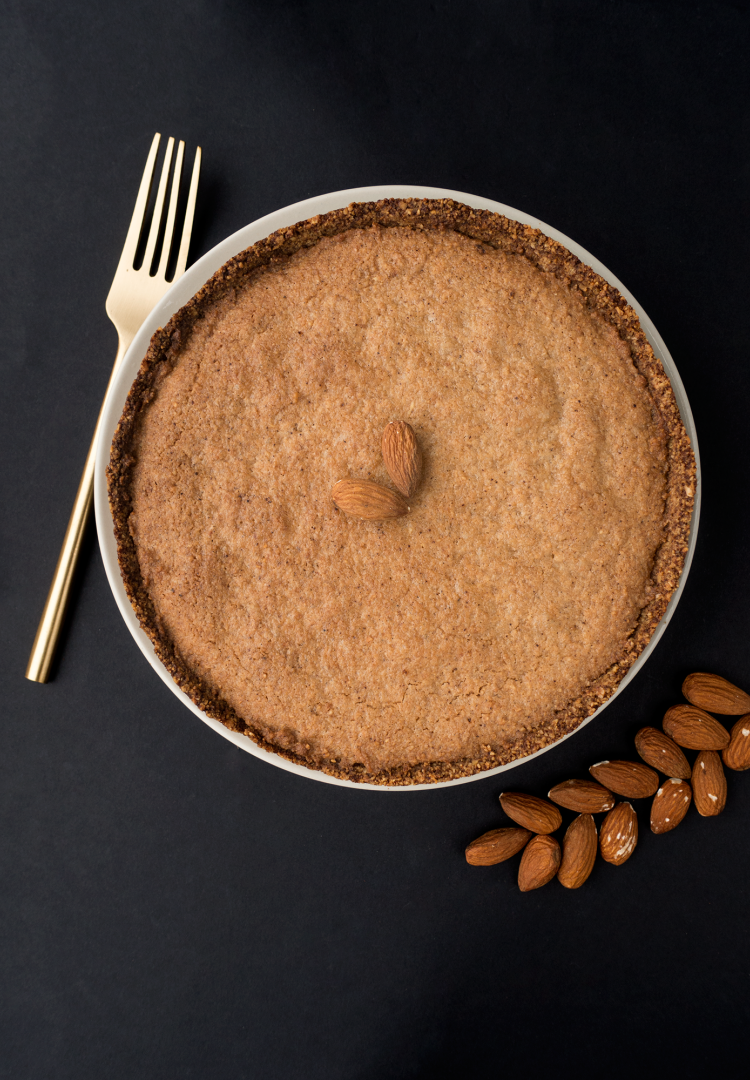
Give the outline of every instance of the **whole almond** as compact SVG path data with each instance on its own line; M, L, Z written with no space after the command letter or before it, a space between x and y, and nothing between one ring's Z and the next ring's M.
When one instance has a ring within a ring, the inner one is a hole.
M518 875L518 884L521 891L530 891L546 884L556 875L561 859L560 845L553 837L546 835L535 835L526 846L522 855Z
M402 496L373 481L350 478L339 481L332 490L332 498L335 505L349 515L368 520L379 520L399 517L408 513L409 508Z
M569 826L564 836L562 858L557 875L560 882L564 887L571 889L579 888L587 879L593 870L597 849L597 831L593 817L589 814L580 814Z
M663 721L664 731L680 745L690 749L702 749L721 750L729 744L730 738L729 733L720 722L703 710L692 705L677 705L670 708L665 715Z
M657 772L643 764L619 760L615 761L604 761L590 767L589 771L596 780L611 791L628 798L643 798L652 796L656 791L659 785L659 777Z
M694 764L692 782L695 806L701 816L715 816L721 813L725 807L727 794L727 784L720 757L716 751L708 750L702 750L698 755Z
M691 767L685 755L678 745L667 735L655 728L648 726L639 730L635 737L636 750L645 762L669 777L674 777L682 779L691 779Z
M382 456L387 470L394 484L407 499L413 495L419 483L422 467L422 455L414 432L411 426L403 421L396 421L388 424L383 433L381 443Z
M736 686L719 676L706 673L692 673L683 681L682 692L689 702L707 711L724 715L738 715L750 712L750 696Z
M729 744L722 752L722 757L725 765L732 770L741 771L750 768L750 714L740 718L734 725L731 731Z
M593 781L572 779L559 784L552 788L548 793L549 798L559 805L579 813L591 814L607 811L615 805L615 799L611 792L600 784Z
M656 834L664 833L672 830L682 821L688 811L692 796L691 786L688 781L670 777L658 790L653 801L651 811L651 830Z
M603 859L609 863L616 866L622 865L632 854L637 843L638 835L638 825L637 816L630 802L620 802L606 816L601 825L599 841L600 851Z
M530 831L522 828L499 828L487 832L467 846L465 853L466 860L469 864L477 866L489 866L502 862L512 857L522 849L533 835Z
M522 793L513 792L501 793L499 798L502 808L509 817L524 828L538 834L549 834L559 828L562 823L562 816L559 810L550 803L543 799Z

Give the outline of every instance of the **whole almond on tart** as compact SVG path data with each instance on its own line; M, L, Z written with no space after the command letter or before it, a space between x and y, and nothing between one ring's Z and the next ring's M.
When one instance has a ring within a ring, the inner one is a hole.
M530 891L546 884L556 875L561 859L560 845L554 838L548 835L537 835L525 846L521 859L518 875L518 884L521 891Z
M616 866L622 865L632 854L637 843L638 835L638 825L637 816L630 802L620 802L605 817L600 828L599 845L602 858L607 862Z
M505 792L498 797L504 811L513 820L524 828L538 834L548 834L559 828L562 823L562 816L557 807L543 799L523 793L513 792Z
M559 805L579 813L591 814L607 811L615 805L615 799L611 792L600 784L593 781L572 779L559 784L552 788L548 793L549 798Z
M726 715L738 715L750 712L750 695L721 677L706 673L693 673L684 680L682 690L688 701L706 711Z
M750 714L740 718L731 729L729 745L722 752L722 758L726 766L732 770L741 771L750 768Z
M530 831L522 828L501 828L488 831L468 845L465 852L466 861L471 865L480 866L495 865L512 857L522 849L533 835Z
M346 514L368 520L380 520L399 517L408 513L409 507L401 495L373 481L348 478L338 482L332 489L332 498L335 505Z
M669 777L674 777L682 779L690 779L692 772L690 764L682 750L669 736L655 728L648 726L639 730L635 737L636 750L645 762Z
M581 814L569 825L564 837L561 863L557 873L558 879L563 886L570 889L579 888L589 877L594 867L597 850L597 831L593 817L589 814Z
M616 761L604 761L591 766L589 770L594 779L614 793L630 798L641 798L653 796L659 785L659 774L644 764L618 760Z
M414 494L420 480L422 467L422 455L414 432L411 426L403 421L396 421L388 424L383 433L381 441L381 450L385 466L393 482L400 492L408 499Z
M693 777L692 782L694 799L696 808L702 817L715 816L721 813L725 807L727 794L727 783L719 754L715 751L709 750L702 750L698 755L693 767Z
M678 744L689 749L702 749L721 750L729 744L730 738L729 733L720 722L703 710L693 705L676 705L667 710L663 720L664 731Z
M670 777L659 789L654 798L651 809L651 830L656 834L664 833L672 830L682 821L687 813L692 797L692 789L688 781Z

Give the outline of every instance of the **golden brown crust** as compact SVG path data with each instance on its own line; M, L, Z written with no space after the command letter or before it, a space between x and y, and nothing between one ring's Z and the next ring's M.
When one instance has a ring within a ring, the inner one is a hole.
M432 783L467 776L521 758L553 743L576 728L609 698L652 636L678 584L686 556L695 489L695 461L669 380L647 341L634 311L617 291L561 245L535 229L484 210L476 210L449 200L384 200L377 203L355 204L278 231L228 261L182 309L154 336L130 393L113 441L108 476L110 500L124 585L141 625L153 642L156 653L176 682L203 711L231 729L249 735L262 748L343 779L386 785ZM260 726L241 719L226 701L209 689L181 658L177 647L162 626L141 576L137 552L129 527L134 440L141 415L205 309L266 268L277 266L296 251L325 237L374 225L407 227L415 229L451 229L510 254L521 255L542 271L554 274L610 324L629 347L635 367L645 379L667 439L667 484L664 539L657 552L643 609L622 656L587 687L584 693L500 752L486 746L483 756L448 762L428 762L384 770L373 775L360 766L328 760L315 760L269 741Z

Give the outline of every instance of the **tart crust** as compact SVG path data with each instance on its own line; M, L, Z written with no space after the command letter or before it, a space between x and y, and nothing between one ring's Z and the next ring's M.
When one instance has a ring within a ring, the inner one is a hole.
M668 378L646 339L636 314L617 291L556 241L537 230L485 210L476 210L450 200L408 200L358 204L281 229L228 261L184 307L154 336L129 395L113 441L108 471L109 492L122 578L139 622L153 643L157 654L178 685L201 710L233 730L247 735L263 748L298 763L346 780L386 785L406 785L439 782L464 777L522 758L551 744L574 730L610 697L653 634L680 579L686 555L695 488L695 460ZM478 753L455 760L410 762L373 770L360 762L334 757L287 734L284 739L262 719L239 715L222 693L194 670L164 624L143 575L131 521L138 434L145 413L186 346L196 325L211 307L236 295L245 285L284 265L293 254L326 238L374 227L396 227L417 230L450 230L486 246L527 260L533 267L557 279L612 328L628 348L634 367L644 380L663 434L666 459L666 492L661 543L657 547L643 605L621 654L570 700L502 746L489 741Z

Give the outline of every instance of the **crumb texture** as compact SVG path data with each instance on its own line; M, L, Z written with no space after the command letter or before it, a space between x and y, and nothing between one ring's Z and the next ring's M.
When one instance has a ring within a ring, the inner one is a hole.
M444 779L488 768L551 742L592 712L615 687L650 635L679 576L690 507L671 489L692 486L691 457L662 371L606 310L540 258L438 223L422 229L376 219L332 233L253 267L244 262L153 343L115 439L109 478L124 577L139 616L177 680L210 714L295 759L349 778L391 783ZM413 426L423 454L424 476L406 517L377 523L345 516L331 502L332 485L348 475L392 486L379 451L384 426L400 418Z

